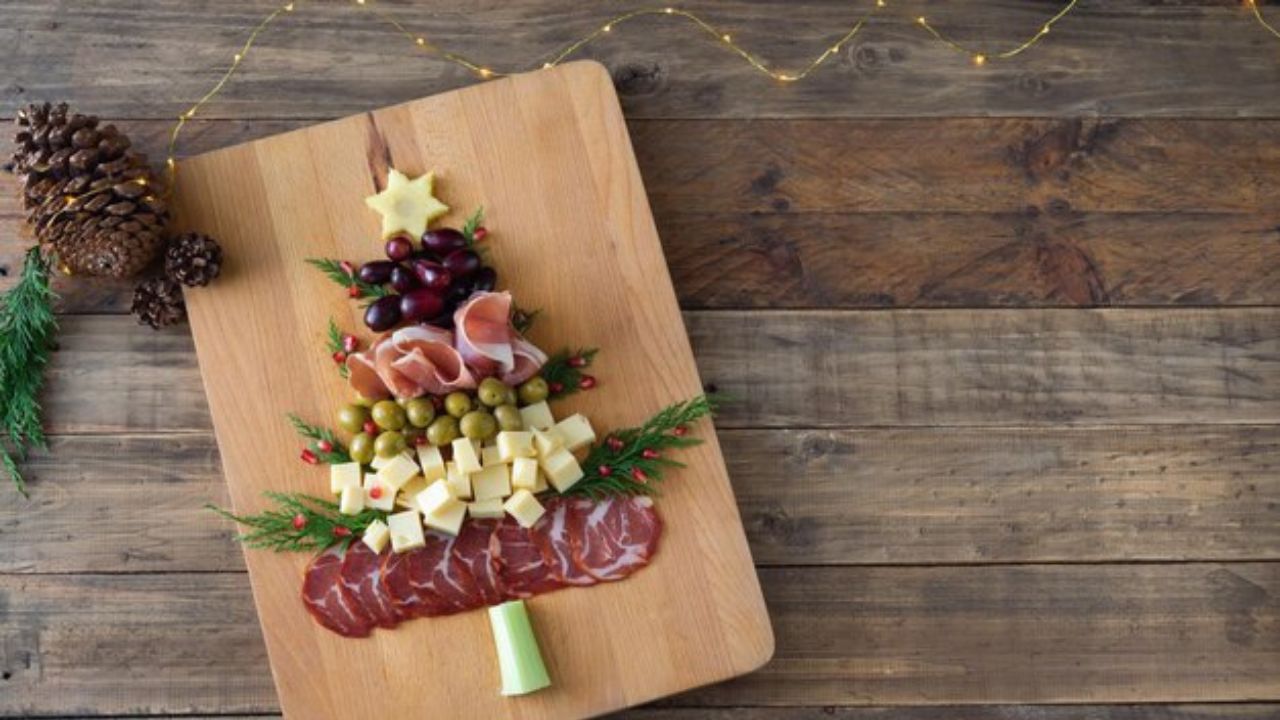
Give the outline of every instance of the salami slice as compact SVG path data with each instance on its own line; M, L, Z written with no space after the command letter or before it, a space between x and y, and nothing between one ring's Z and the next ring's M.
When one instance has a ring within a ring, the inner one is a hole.
M507 599L521 599L566 586L546 561L539 546L535 541L535 531L527 530L512 520L503 518L491 535L491 552L496 561ZM534 528L546 521L546 515Z
M357 541L352 543L343 560L340 575L343 588L360 606L378 627L391 628L398 624L400 617L381 580L382 576L384 556L390 553L384 550L382 554L376 553L363 542Z
M547 566L555 578L564 584L582 586L596 584L596 579L582 569L574 560L569 528L580 524L576 519L577 514L588 511L595 504L590 500L564 498L556 496L546 502L544 516L529 530L533 540L540 551Z
M505 597L501 580L491 547L491 539L498 521L486 519L474 519L466 521L453 545L452 553L464 567L473 580L483 606L499 604Z
M341 581L341 571L343 563L343 552L335 545L323 551L312 560L306 571L302 591L302 598L307 609L322 626L340 635L348 637L367 637L375 626L372 618L362 610L356 598L346 591Z
M611 498L586 506L576 505L568 517L570 539L575 563L589 575L600 581L614 581L622 579L648 564L649 559L656 550L663 526L653 506L652 499L645 497L629 498Z

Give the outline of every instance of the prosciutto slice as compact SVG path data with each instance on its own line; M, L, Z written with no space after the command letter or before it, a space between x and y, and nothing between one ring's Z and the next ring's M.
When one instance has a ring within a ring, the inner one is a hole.
M625 578L647 564L655 551L662 531L662 523L653 507L652 499L645 497L628 498L608 498L587 509L569 514L569 518L573 523L569 530L575 564L599 581L615 581Z
M302 598L307 609L321 625L338 634L348 637L368 637L374 626L374 622L364 609L358 599L347 591L341 581L341 571L344 557L338 546L333 546L318 554L307 568L302 589Z
M476 388L476 379L463 361L462 355L454 346L454 334L450 330L428 326L410 326L396 331L390 338L391 344L400 356L391 365L392 370L415 383L413 398L424 393L442 395L461 389Z
M343 589L356 601L378 627L391 628L398 624L400 617L395 608L381 581L383 562L389 551L384 550L382 554L376 553L363 542L357 541L352 543L346 553L341 566L340 577Z
M477 292L455 312L454 321L457 333L456 345L467 364L481 376L497 375L507 384L518 384L532 377L548 359L543 352L516 332L510 323L512 300L509 292Z

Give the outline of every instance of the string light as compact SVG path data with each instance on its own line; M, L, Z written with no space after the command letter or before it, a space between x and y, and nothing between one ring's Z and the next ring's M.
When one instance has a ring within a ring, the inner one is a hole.
M1051 27L1069 14L1078 4L1080 0L1069 0L1056 14L1043 24L1037 32L1028 39L1009 49L997 52L984 52L973 49L955 41L937 29L923 16L917 17L917 23L936 39L952 49L970 56L975 64L981 66L991 59L1008 59L1016 56L1031 48L1050 32Z
M1256 21L1267 31L1278 38L1280 38L1280 30L1274 26L1263 16L1256 0L1245 0L1245 4L1249 7Z

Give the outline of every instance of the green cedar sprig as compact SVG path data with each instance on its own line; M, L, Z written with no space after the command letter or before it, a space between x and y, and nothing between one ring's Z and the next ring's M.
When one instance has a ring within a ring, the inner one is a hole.
M0 394L5 399L0 411L0 463L21 494L28 496L27 485L16 464L24 459L29 448L43 449L48 445L42 426L39 396L57 325L51 306L56 297L51 289L49 262L36 246L27 251L19 282L0 298Z
M344 343L343 341L344 335L334 321L331 317L328 324L327 339L327 346L332 358L339 353L345 353ZM336 362L339 375L345 379L349 377L349 369L344 362Z
M527 310L513 305L511 313L511 323L513 328L522 335L526 335L532 327L535 321L541 313L541 309Z
M305 261L326 275L329 279L345 288L357 288L359 292L359 297L370 298L380 298L388 295L390 291L384 286L364 282L344 268L341 261L330 258L307 258Z
M582 495L596 499L614 495L659 495L656 485L662 480L665 469L684 467L682 463L665 456L666 451L699 445L702 441L687 434L692 423L713 413L715 403L704 394L688 400L670 405L652 417L641 426L616 431L592 448L583 463L584 477L567 491L567 495Z
M307 424L295 414L291 413L287 416L296 432L301 436L311 441L309 448L319 462L327 464L340 464L352 461L345 447L329 429ZM327 443L329 447L328 451L322 447L322 443Z
M558 399L571 395L579 391L581 382L586 375L582 370L590 366L599 349L595 348L580 348L575 351L563 349L551 356L540 370L540 375L548 384L551 390L549 399Z
M482 226L484 218L484 208L480 205L464 223L461 232L465 239L467 246L474 250L477 242L476 233Z
M237 536L237 540L251 548L287 552L319 551L340 543L344 548L360 535L375 520L385 520L387 514L374 509L366 509L354 516L341 514L337 505L330 501L300 493L268 492L264 494L276 502L276 508L253 515L242 516L208 503L205 508L244 527L245 531Z

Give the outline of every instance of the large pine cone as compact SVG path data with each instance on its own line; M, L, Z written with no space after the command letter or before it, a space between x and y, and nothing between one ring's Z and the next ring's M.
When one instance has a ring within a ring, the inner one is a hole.
M219 275L222 258L222 248L212 237L197 233L187 233L172 240L165 254L165 275L170 279L190 287L203 286L207 285Z
M67 104L55 105L31 105L19 111L11 169L20 176L23 203L38 240L56 254L62 265L74 273L123 277L136 274L153 259L160 248L168 215L164 202L154 192L155 182L145 156L131 150L130 140L112 125L100 126L97 117L70 113Z
M145 280L136 287L130 311L138 320L140 324L145 324L157 330L161 328L179 323L186 318L186 309L181 287L178 283L163 277L156 277Z

